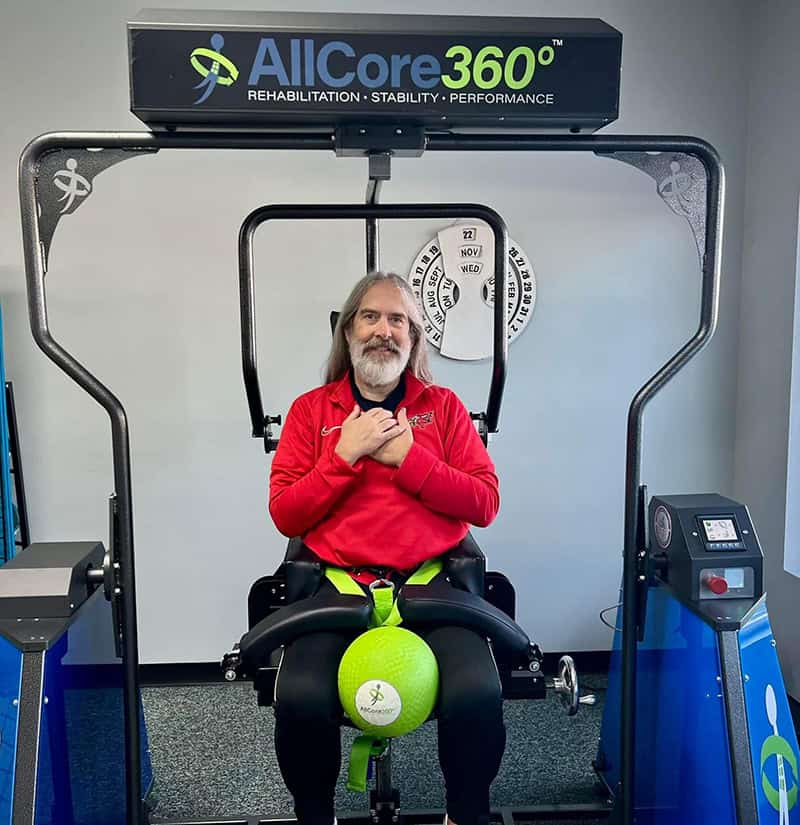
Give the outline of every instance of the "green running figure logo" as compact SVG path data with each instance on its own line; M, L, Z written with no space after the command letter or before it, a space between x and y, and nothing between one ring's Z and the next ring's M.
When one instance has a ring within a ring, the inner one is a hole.
M380 689L380 682L375 687L370 690L370 696L372 700L372 707L379 701L384 701L384 696Z
M198 105L206 101L218 85L223 86L230 86L237 80L239 73L237 66L221 53L225 41L221 34L215 32L210 39L211 48L199 47L193 50L190 57L191 64L195 71L204 79L193 88L204 90L201 96L193 105ZM205 58L211 62L209 67L200 58ZM221 75L220 68L226 69L227 74Z
M798 762L797 757L788 741L779 735L777 724L777 705L773 685L767 684L765 698L767 716L773 732L762 744L760 757L761 775L761 783L766 797L772 807L779 812L779 825L789 825L789 811L796 806L798 798ZM778 789L773 786L766 772L766 766L774 758L777 764ZM792 787L787 787L787 763L791 770Z

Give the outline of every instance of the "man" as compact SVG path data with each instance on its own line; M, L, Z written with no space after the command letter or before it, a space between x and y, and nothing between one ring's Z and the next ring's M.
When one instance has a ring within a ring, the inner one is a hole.
M384 574L402 581L419 565L457 545L471 525L488 526L499 509L498 481L491 461L463 404L452 391L431 383L421 315L408 284L395 274L372 273L356 284L338 319L324 385L296 399L287 416L270 476L270 512L281 533L298 537L327 563L347 569L364 586ZM464 628L444 627L423 634L438 660L441 690L437 707L440 761L446 785L447 811L451 825L487 825L489 812L489 787L497 773L505 745L501 685L487 640ZM353 636L334 632L304 635L285 649L276 686L276 750L283 777L294 798L299 825L333 825L334 795L341 760L340 725L342 712L337 693L337 665Z

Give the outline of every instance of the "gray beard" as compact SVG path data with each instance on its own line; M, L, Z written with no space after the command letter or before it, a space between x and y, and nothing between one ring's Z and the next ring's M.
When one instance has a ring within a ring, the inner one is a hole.
M410 349L406 352L402 350L388 358L378 355L373 351L365 350L365 344L353 340L349 345L351 360L356 376L364 383L372 387L384 387L397 381L407 365L410 354Z

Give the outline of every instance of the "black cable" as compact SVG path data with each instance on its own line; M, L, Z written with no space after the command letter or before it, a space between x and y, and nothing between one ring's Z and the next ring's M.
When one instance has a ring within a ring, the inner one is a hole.
M610 624L604 619L604 614L612 610L620 608L622 604L621 602L606 608L600 611L599 617L601 622L607 627L613 630L621 632L622 628Z

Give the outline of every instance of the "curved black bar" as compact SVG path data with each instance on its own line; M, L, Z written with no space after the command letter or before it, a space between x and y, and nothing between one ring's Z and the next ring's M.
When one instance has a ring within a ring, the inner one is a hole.
M696 334L639 389L631 403L628 416L626 459L623 590L621 749L621 768L620 809L622 822L632 822L634 807L634 766L635 744L637 583L639 575L638 554L637 537L641 459L641 423L645 405L708 343L716 327L718 311L724 189L724 171L716 149L705 141L693 137L613 136L575 136L571 137L479 135L429 135L427 148L431 150L564 151L592 151L598 154L611 154L618 151L673 152L695 156L702 162L707 172L705 249L703 258L700 321Z
M254 320L255 310L255 288L252 234L248 229L246 220L240 227L238 241L241 355L243 376L254 438L264 438L265 418L257 368L257 351L256 332Z
M161 148L314 149L333 149L332 135L244 134L240 135L149 133L52 133L35 138L24 149L19 162L19 189L29 315L33 338L46 355L107 411L111 422L114 484L118 509L117 547L119 551L119 583L122 603L120 617L122 642L126 780L126 817L129 825L139 825L141 818L141 800L140 735L138 709L139 681L130 452L127 418L121 402L99 380L57 343L50 333L48 325L45 278L46 267L40 235L36 188L40 161L47 153L72 148L120 148L135 151L154 151Z
M264 414L257 372L254 315L253 237L257 228L268 220L397 219L475 218L485 221L493 231L495 247L494 324L494 348L492 374L486 416L488 432L497 432L507 369L507 324L506 285L507 235L504 221L496 211L483 204L323 204L267 205L254 210L244 219L239 234L240 305L243 372L254 437L264 437Z
M581 135L561 136L514 134L465 134L434 133L426 135L426 151L506 151L510 152L553 151L575 152L588 151L597 153L630 152L678 152L693 155L705 161L720 162L717 153L713 146L700 138L683 136L647 135Z
M528 635L513 619L478 595L457 589L443 581L435 579L428 585L407 585L402 588L397 598L398 608L406 626L454 625L467 628L491 639L499 649L508 652L516 661L528 663L527 654L531 645Z
M264 665L272 652L302 635L320 631L362 631L367 629L373 612L371 599L361 596L331 592L326 590L280 608L263 619L241 638L239 645L239 653L245 673L249 673Z
M695 335L639 389L630 405L627 425L625 527L623 582L623 660L622 677L623 699L622 726L623 739L622 774L625 787L632 790L622 798L632 797L635 750L634 714L626 710L635 708L636 699L635 672L638 577L646 574L637 563L637 553L646 549L637 547L637 528L640 517L647 517L639 512L642 505L638 492L640 483L642 420L645 406L711 339L717 326L719 295L719 272L722 238L721 228L724 196L724 171L717 154L699 157L707 172L705 249L703 258L700 321ZM632 802L630 809L622 812L633 815Z

